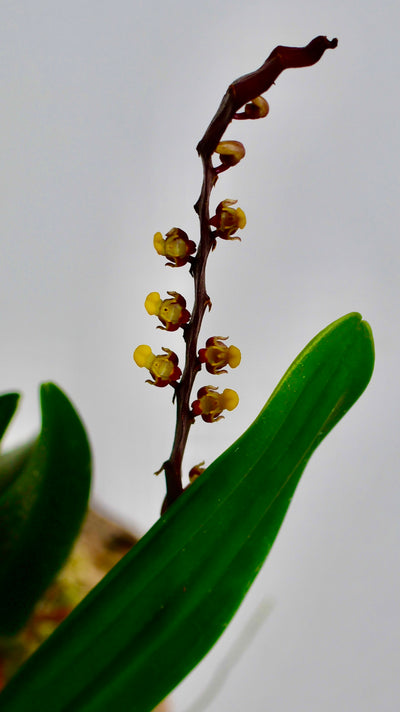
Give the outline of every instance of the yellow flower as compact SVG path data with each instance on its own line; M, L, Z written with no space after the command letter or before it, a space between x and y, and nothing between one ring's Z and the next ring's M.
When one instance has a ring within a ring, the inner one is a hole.
M241 358L241 353L239 349L232 345L228 347L223 342L227 337L219 337L215 336L207 339L205 348L199 350L199 359L201 363L205 363L207 371L214 374L228 373L224 368L228 364L231 368L235 368L240 364Z
M176 383L182 373L178 365L178 357L174 352L162 346L162 350L166 353L159 355L154 355L148 345L140 345L135 350L133 356L135 362L138 366L147 368L154 380L145 380L149 383L156 386L163 387L167 385Z
M232 206L236 204L238 200L225 199L217 206L215 215L210 220L210 225L216 228L215 236L228 240L237 239L241 240L238 236L232 237L233 234L239 229L243 229L246 224L246 217L244 211L240 208L233 208Z
M169 261L166 264L167 266L176 267L182 266L191 260L190 255L194 253L196 249L195 243L189 239L187 233L178 228L172 228L166 235L166 240L163 239L161 232L155 233L153 243L156 250L159 255L166 256Z
M186 301L183 296L176 292L171 291L166 292L173 298L162 300L158 292L153 292L148 295L145 301L145 308L150 315L156 315L164 325L164 327L158 327L169 331L173 331L186 324L190 318L190 314L186 307Z
M223 410L227 410L231 411L238 406L239 398L238 394L233 389L226 389L221 393L216 392L218 387L208 386L204 386L198 390L197 394L198 398L192 404L192 410L194 415L200 415L205 422L215 422L223 418L221 414Z

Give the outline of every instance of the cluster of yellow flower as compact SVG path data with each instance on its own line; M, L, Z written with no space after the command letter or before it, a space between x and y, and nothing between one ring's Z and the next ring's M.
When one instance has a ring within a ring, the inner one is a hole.
M164 354L154 355L149 345L140 345L135 350L133 356L137 365L148 369L153 379L146 382L161 387L168 385L176 387L182 374L178 364L178 357L172 350L163 347ZM149 293L145 301L145 308L148 314L157 316L162 325L157 327L172 332L187 325L192 315L186 308L186 300L182 295L174 291L168 291L169 298L162 299L158 292ZM158 254L167 258L166 266L178 267L192 262L196 248L195 244L182 229L174 227L166 233L165 240L160 232L155 233L153 243ZM217 393L214 386L205 386L198 391L198 398L192 404L192 415L201 415L206 422L214 422L220 419L223 410L232 410L237 406L239 399L237 393L230 389L226 389L221 393ZM228 346L223 342L228 338L215 336L208 339L204 348L199 349L198 359L200 364L205 364L207 371L215 375L227 372L224 367L228 365L233 368L239 365L241 358L240 350L233 345ZM215 214L210 221L210 228L214 228L211 233L215 243L217 237L226 240L241 239L233 233L246 226L246 216L241 208L232 207L238 202L227 198L217 206ZM244 147L239 142L227 141L219 144L217 151L222 160L233 165L244 156Z

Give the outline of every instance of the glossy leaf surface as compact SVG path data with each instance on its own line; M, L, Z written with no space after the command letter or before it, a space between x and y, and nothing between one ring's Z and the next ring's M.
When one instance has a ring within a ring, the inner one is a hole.
M114 709L148 712L175 687L209 650L230 621L272 546L306 462L322 439L358 398L368 383L373 369L373 344L370 329L358 314L350 314L329 326L314 339L298 357L283 378L256 420L244 434L206 470L160 519L147 534L88 596L23 668L0 697L1 712L103 712Z
M66 558L79 531L87 506L90 483L90 452L85 430L71 403L56 385L49 383L41 385L40 394L42 417L42 429L37 439L0 456L0 483L4 484L0 496L0 634L13 634L24 624L37 600L48 586Z

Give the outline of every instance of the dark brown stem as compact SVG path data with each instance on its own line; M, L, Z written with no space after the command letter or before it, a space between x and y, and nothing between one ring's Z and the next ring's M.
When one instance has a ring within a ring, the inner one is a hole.
M211 302L206 290L205 275L207 260L214 241L209 224L209 200L212 188L216 179L215 172L210 159L203 160L203 183L201 195L196 208L199 215L200 225L200 241L196 256L192 261L191 272L194 279L194 303L191 318L184 330L184 338L186 343L185 366L181 379L176 389L177 415L175 434L170 458L163 465L166 478L167 492L162 511L166 510L170 504L183 492L181 470L183 456L190 428L193 423L193 418L190 407L190 398L195 378L200 368L197 353L198 338L204 314L207 307L211 308Z
M177 419L174 440L169 460L163 463L166 480L167 492L162 511L166 510L183 491L181 470L183 456L193 418L190 407L190 398L195 378L200 368L197 353L197 342L206 306L211 307L211 303L206 290L205 273L207 260L214 241L209 224L209 202L212 189L218 177L216 171L213 167L211 158L227 127L238 110L245 104L268 90L282 71L287 68L304 67L314 64L320 59L327 48L336 48L337 39L329 40L323 36L318 36L305 47L297 48L277 46L259 69L236 80L229 86L217 112L196 148L203 162L203 180L201 193L195 207L200 223L200 241L196 255L191 261L191 272L194 278L194 304L190 321L184 328L184 337L186 344L185 366L180 382L176 385Z

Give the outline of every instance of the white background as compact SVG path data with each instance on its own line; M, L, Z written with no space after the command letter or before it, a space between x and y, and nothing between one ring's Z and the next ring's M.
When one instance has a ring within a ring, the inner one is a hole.
M88 428L95 455L95 500L142 533L156 520L164 493L164 480L152 474L169 454L175 422L170 390L151 388L131 359L134 347L147 342L157 354L163 345L182 353L181 337L156 330L157 321L147 315L142 304L149 291L181 290L191 306L192 284L185 268L170 271L152 247L153 232L179 226L197 240L197 218L192 208L200 190L201 166L195 148L230 81L258 67L277 44L303 46L320 33L340 40L313 68L284 71L267 95L272 110L266 120L232 124L225 136L243 141L247 151L245 161L219 179L212 205L226 197L237 198L249 221L240 243L220 243L211 257L207 280L214 307L204 324L203 335L225 334L243 351L241 368L219 378L219 384L239 391L240 407L215 426L199 422L192 430L185 463L187 469L201 460L211 461L250 425L292 359L319 330L348 311L360 311L373 327L377 365L368 391L312 457L271 555L236 618L216 648L173 694L174 710L185 712L205 688L261 601L273 608L224 686L207 706L209 712L263 711L286 712L392 712L399 704L398 443L399 403L399 195L398 2L381 0L225 1L148 0L3 2L0 8L1 131L0 198L1 391L20 390L25 395L7 444L11 445L38 430L37 384L50 379L61 385L79 409ZM207 375L198 378L198 386L217 381Z

